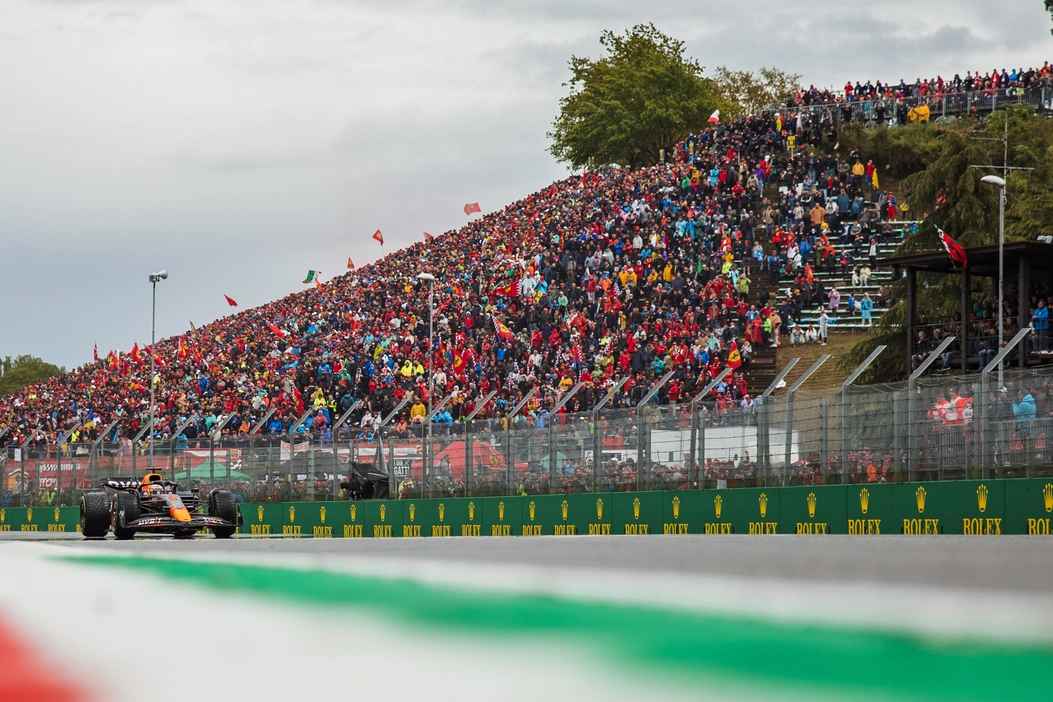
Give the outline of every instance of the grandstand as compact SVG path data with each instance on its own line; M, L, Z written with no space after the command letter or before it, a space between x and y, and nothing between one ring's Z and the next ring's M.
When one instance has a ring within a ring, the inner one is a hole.
M341 439L371 441L382 417L392 436L421 437L429 409L438 409L431 421L446 434L481 422L489 433L526 424L541 432L559 423L561 439L550 439L546 471L555 474L568 417L589 422L589 430L570 441L585 462L586 445L604 432L604 446L636 446L633 469L610 469L614 482L639 483L641 402L671 408L664 421L676 423L678 436L697 420L684 412L696 398L717 425L733 410L741 426L751 426L754 401L776 378L774 347L790 343L792 326L819 327L823 309L831 331L868 326L848 302L870 298L872 324L886 311L892 271L875 263L889 256L915 223L901 219L893 192L878 187L879 166L803 148L820 145L830 134L810 131L800 112L789 109L748 116L689 135L666 162L636 171L611 169L574 175L462 227L396 252L320 286L126 353L113 352L69 373L12 394L0 401L0 446L9 465L89 446L93 462L110 445L110 465L132 468L151 438L149 403L151 383L158 399L153 439L167 446L173 472L178 448L212 451L222 440L291 447L304 442L325 446ZM1046 89L1049 69L999 80L995 94L1010 98ZM435 275L434 347L429 349L428 284L417 277L421 271ZM694 448L666 461L693 471ZM513 450L505 444L493 462L514 466ZM624 426L594 426L608 416L623 418ZM926 88L913 98L948 94ZM867 89L853 89L852 109ZM156 378L149 377L151 353L157 365ZM331 490L337 469L320 488ZM894 91L882 99L907 99ZM508 488L502 476L493 491Z

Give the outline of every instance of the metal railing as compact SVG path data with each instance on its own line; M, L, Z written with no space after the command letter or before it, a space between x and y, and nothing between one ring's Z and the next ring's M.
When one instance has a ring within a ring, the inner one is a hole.
M693 403L602 409L596 413L547 415L534 409L521 411L511 422L502 416L433 425L427 454L420 424L385 429L382 461L372 429L342 426L333 440L321 441L307 433L290 441L287 437L229 437L156 442L154 466L167 477L201 489L225 488L252 502L364 499L396 495L404 497L602 492L660 489L709 489L745 486L942 480L1053 475L1053 366L1005 373L1006 392L991 386L985 393L980 375L930 376L900 383L811 390L795 387L792 394L762 396L742 404L708 396ZM148 469L146 442L33 444L4 450L0 458L4 479L3 506L73 505L103 477L141 475Z

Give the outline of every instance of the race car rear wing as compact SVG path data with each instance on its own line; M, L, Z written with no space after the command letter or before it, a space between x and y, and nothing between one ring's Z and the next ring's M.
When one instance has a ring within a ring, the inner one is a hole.
M100 480L99 485L100 487L118 490L138 489L141 485L141 480L134 478L114 478L108 477Z

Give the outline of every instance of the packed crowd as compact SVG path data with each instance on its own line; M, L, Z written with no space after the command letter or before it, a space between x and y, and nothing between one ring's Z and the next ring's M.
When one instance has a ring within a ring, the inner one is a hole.
M985 73L968 71L963 78L959 73L946 81L941 75L927 79L916 78L911 84L901 78L899 83L885 83L881 81L847 82L842 91L817 88L813 85L799 93L786 103L788 107L823 105L870 100L896 100L975 92L1011 97L1016 89L1025 90L1038 85L1049 85L1053 70L1048 61L1041 68L993 70Z

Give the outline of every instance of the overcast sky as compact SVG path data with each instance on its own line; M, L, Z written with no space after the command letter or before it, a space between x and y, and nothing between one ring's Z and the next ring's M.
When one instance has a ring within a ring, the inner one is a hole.
M88 361L96 341L101 353L150 340L150 271L166 266L171 277L158 286L158 337L176 334L229 312L222 294L232 295L245 309L297 290L308 268L321 269L323 280L343 272L349 255L360 266L382 253L370 234L383 229L388 251L464 223L463 204L479 200L485 213L565 175L565 169L548 155L546 135L557 108L570 54L597 56L599 32L649 21L680 39L704 66L752 69L768 64L802 74L804 84L839 86L849 79L895 80L1013 66L1040 65L1053 54L1050 22L1039 0L786 1L782 2L500 0L406 1L272 0L250 3L185 0L3 0L0 40L0 356L30 353L69 367Z

